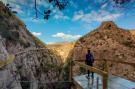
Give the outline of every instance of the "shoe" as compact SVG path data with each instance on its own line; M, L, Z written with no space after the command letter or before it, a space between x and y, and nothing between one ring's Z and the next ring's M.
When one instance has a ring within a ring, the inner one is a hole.
M90 76L86 75L86 78L89 79L90 79Z

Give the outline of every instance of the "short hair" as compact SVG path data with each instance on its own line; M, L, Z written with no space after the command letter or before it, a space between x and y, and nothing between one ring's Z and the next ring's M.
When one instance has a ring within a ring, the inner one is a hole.
M90 49L88 49L87 52L90 53Z

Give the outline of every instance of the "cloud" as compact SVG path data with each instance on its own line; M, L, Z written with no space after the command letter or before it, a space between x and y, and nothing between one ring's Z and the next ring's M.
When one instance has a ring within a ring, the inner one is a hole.
M107 11L103 10L98 11L97 12L95 11L91 11L90 13L86 13L86 14L82 11L76 12L73 17L73 21L77 21L80 20L87 23L96 22L100 22L104 21L115 20L119 17L123 15L124 14L118 13L111 13Z
M81 36L82 35L76 35L66 34L62 32L58 32L60 33L57 33L51 36L53 37L60 38L66 41L71 41L79 39Z
M33 32L31 33L35 36L41 36L43 34L40 32Z
M19 5L14 5L13 9L11 10L16 11L20 14L23 14L24 12Z
M5 4L7 3L7 0L0 0L1 1Z
M101 5L101 9L103 9L107 7L108 3L105 3Z
M54 10L55 16L54 14L54 19L58 20L62 19L63 20L68 20L69 18L70 17L66 16L61 12L60 11L56 12L56 10Z
M73 18L74 21L82 19L84 16L84 14L82 10L78 11L80 12L75 12L75 14Z
M57 42L46 42L46 44L55 44Z
M15 2L19 2L16 0L0 0L1 1L5 4L10 3L11 8L12 6L12 11L16 11L21 14L24 13L23 10L22 10L20 5L17 4L19 3L16 4ZM22 1L24 0L19 0Z

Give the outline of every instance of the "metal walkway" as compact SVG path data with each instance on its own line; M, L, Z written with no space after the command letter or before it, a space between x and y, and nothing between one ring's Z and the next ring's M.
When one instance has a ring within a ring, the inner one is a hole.
M115 76L109 73L108 70L108 66L107 62L109 61L106 61L106 62L105 66L106 64L105 70L101 70L95 67L93 67L89 66L82 62L77 61L73 61L74 63L75 64L79 66L80 67L84 68L85 70L89 70L93 72L94 72L94 78L92 79L93 78L88 79L86 76L86 73L79 75L76 76L75 74L73 77L73 70L72 72L73 67L71 66L70 70L71 72L70 76L72 76L72 80L75 86L75 89L135 89L135 82L131 82L130 80L127 80L123 78L118 77L120 76ZM133 65L132 63L120 62L115 62L118 63L125 64L129 65L134 66L135 64Z
M103 89L102 86L102 76L98 75L99 74L94 74L94 79L90 78L89 80L86 76L86 75L75 76L74 79L73 77L74 82L80 86L80 89ZM108 80L108 89L135 89L135 82L132 82L128 80L115 76L111 75L109 75Z

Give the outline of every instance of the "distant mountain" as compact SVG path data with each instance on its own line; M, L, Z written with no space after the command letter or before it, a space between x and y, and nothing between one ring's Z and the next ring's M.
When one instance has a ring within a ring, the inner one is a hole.
M55 51L55 53L56 53L62 57L64 63L65 62L66 62L67 57L69 56L69 52L73 49L75 42L64 42L62 43L48 44L47 47Z
M11 12L9 8L5 6L1 1L0 4L0 89L30 89L30 87L34 87L31 89L54 89L54 87L56 87L54 83L59 81L61 80L60 77L63 64L61 57L56 54L52 51L47 48L45 44L40 41L39 39L34 36L28 31L26 27L27 27L16 15ZM5 61L6 62L9 55L9 54L13 54L16 55L15 60L9 64L5 64L1 64L2 62L1 61ZM36 50L35 52L34 48L39 48L37 49L44 48L44 50ZM5 65L3 66L1 68L1 65ZM19 52L24 51L21 53ZM31 49L30 51L28 50Z
M134 32L134 31L131 31L120 28L113 22L111 21L106 21L101 24L101 26L89 33L79 39L76 43L72 53L73 55L72 59L79 60L85 60L85 54L87 53L87 49L89 48L93 54L95 59L98 60L107 60L127 62L131 63L135 63L135 36L133 36ZM135 81L135 69L134 67L129 65L121 64L111 63L110 61L109 66L109 71L112 75L113 74ZM105 63L98 61L99 62L95 62L94 66L99 68L102 69L105 67ZM77 71L76 68L75 71ZM130 33L132 32L132 34Z
M135 30L130 30L131 34L135 36Z

